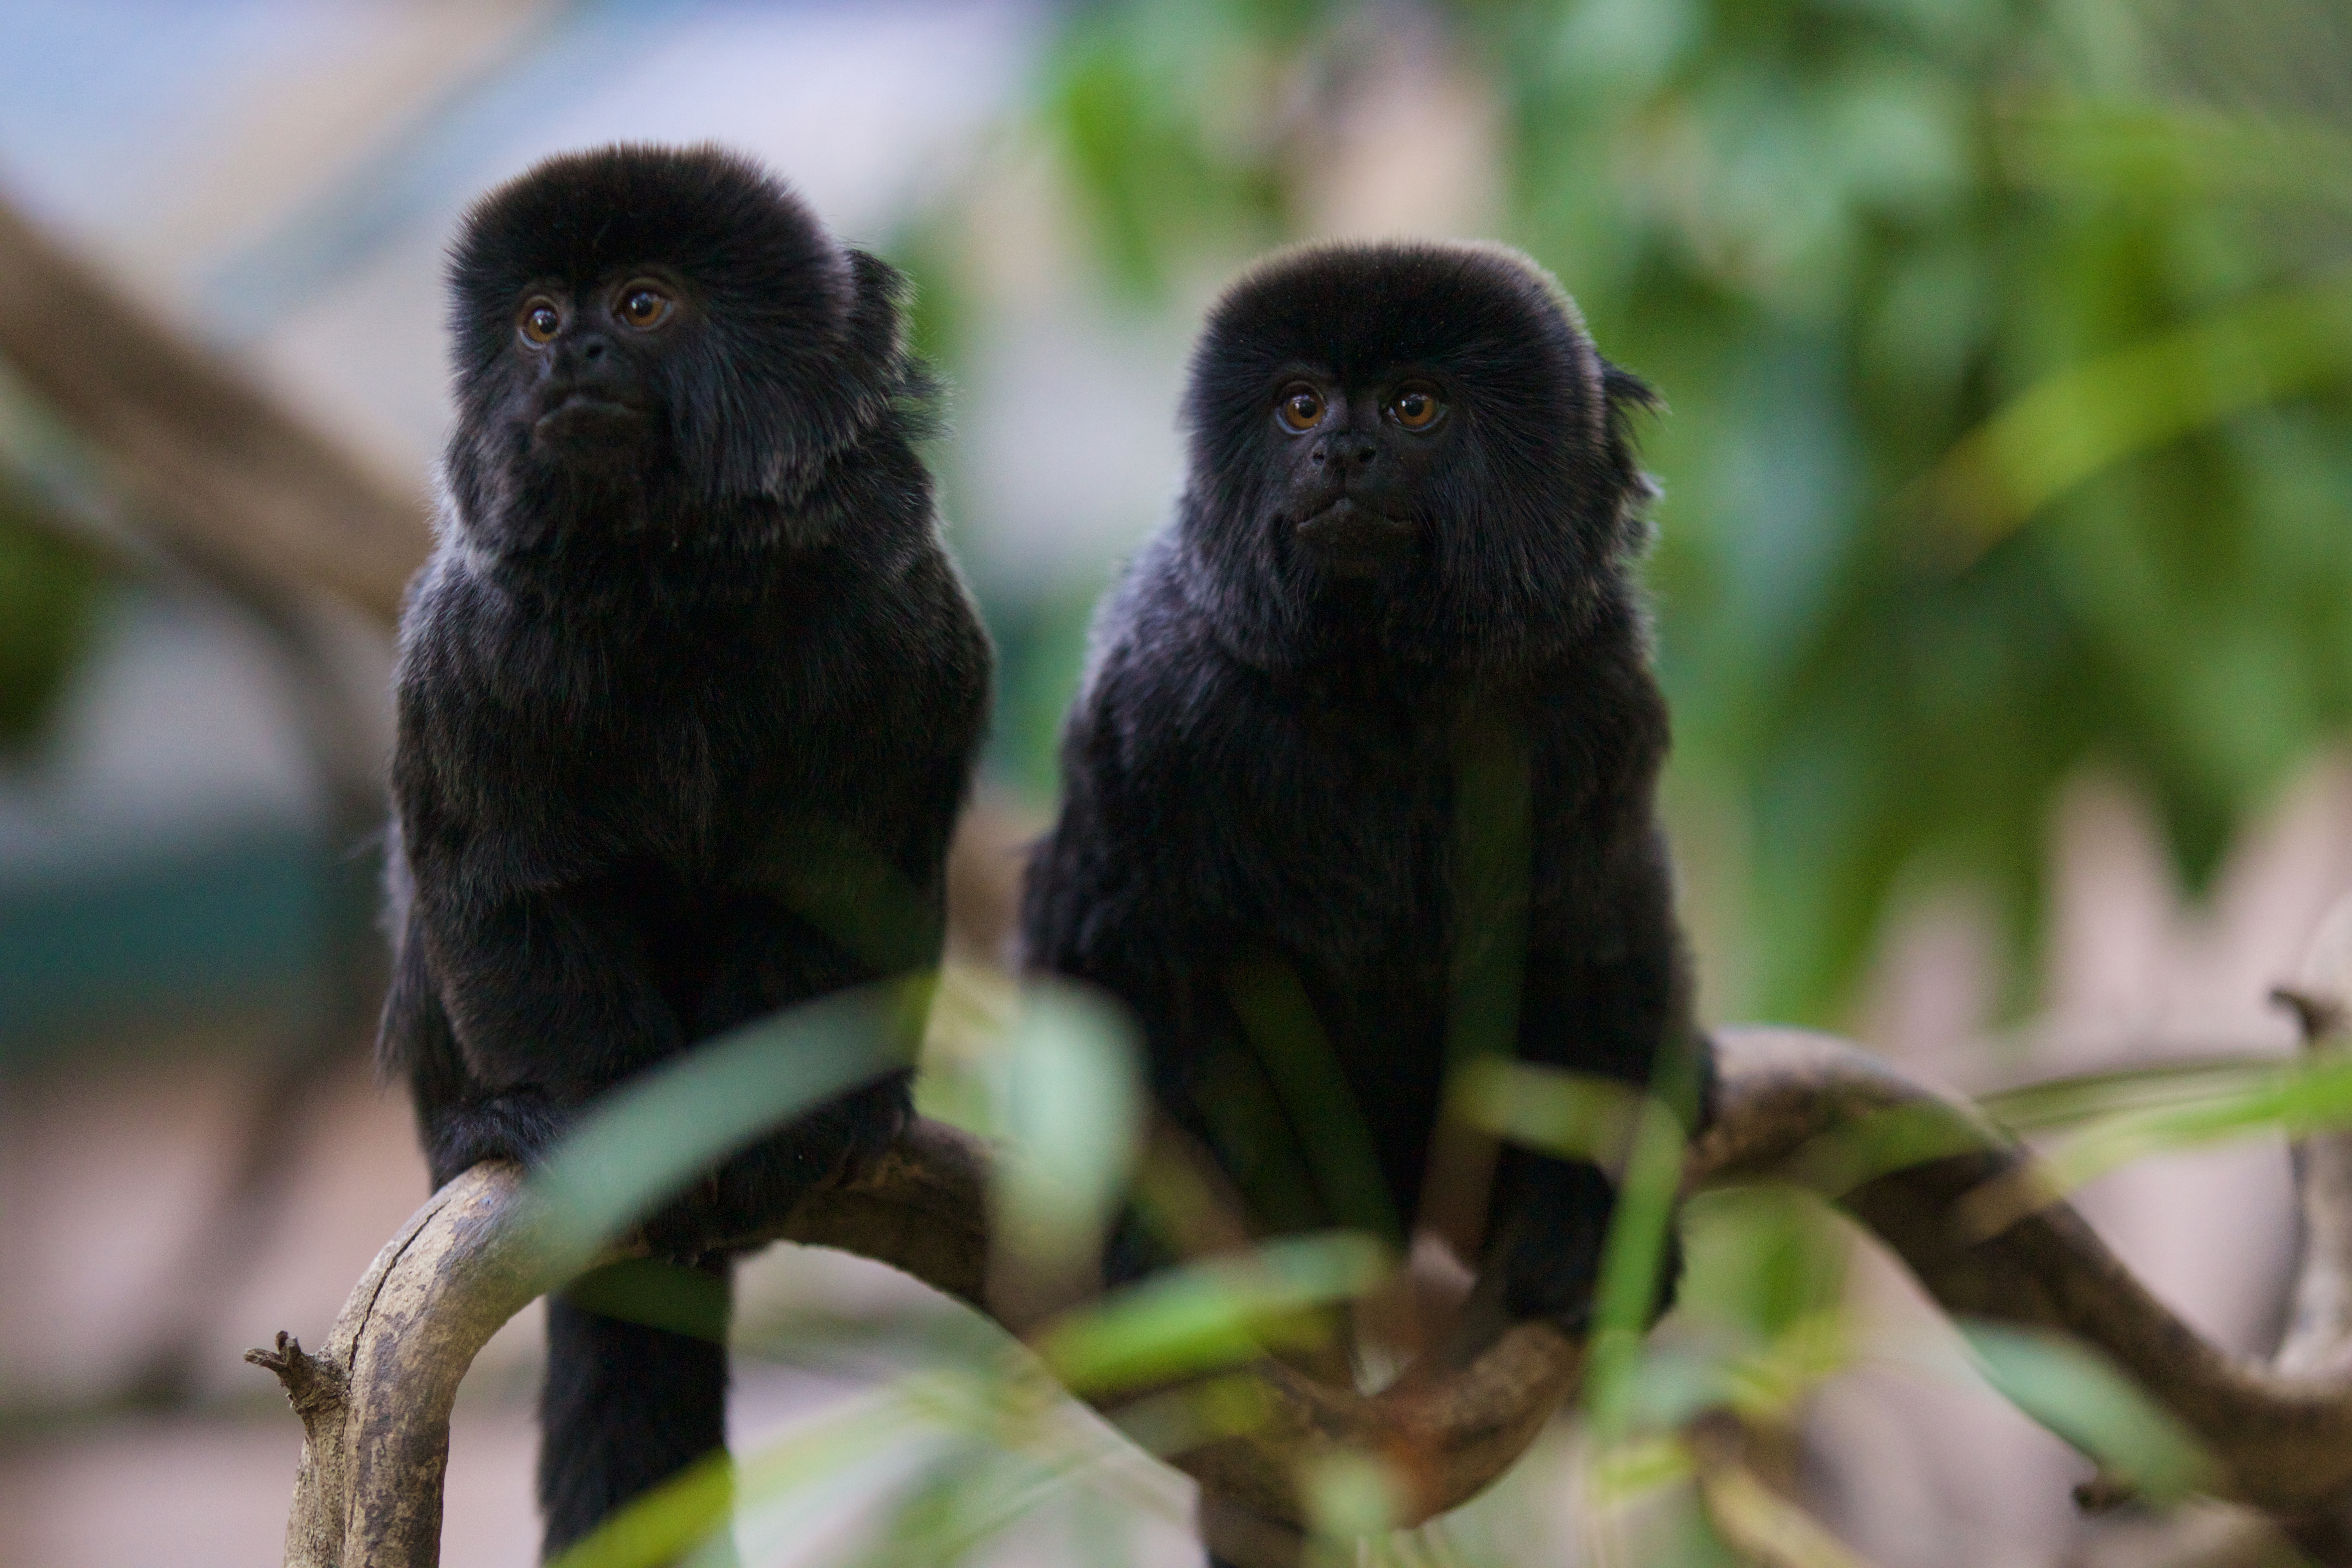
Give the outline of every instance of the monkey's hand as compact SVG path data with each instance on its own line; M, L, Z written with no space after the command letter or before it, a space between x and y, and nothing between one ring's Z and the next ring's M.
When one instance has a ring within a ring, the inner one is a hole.
M1590 1329L1604 1247L1615 1205L1615 1194L1606 1176L1592 1163L1543 1159L1528 1170L1517 1201L1504 1221L1494 1251L1502 1273L1505 1306L1515 1318L1548 1318L1574 1333ZM1669 1227L1661 1257L1660 1278L1651 1313L1652 1321L1672 1305L1683 1265L1678 1236Z
M646 1235L656 1253L689 1258L731 1239L771 1228L811 1191L848 1179L890 1147L913 1118L908 1074L900 1073L831 1101L732 1157L646 1223Z
M513 1160L535 1167L569 1128L572 1110L541 1089L517 1088L478 1099L439 1107L425 1117L423 1130L429 1164L437 1185L486 1160Z

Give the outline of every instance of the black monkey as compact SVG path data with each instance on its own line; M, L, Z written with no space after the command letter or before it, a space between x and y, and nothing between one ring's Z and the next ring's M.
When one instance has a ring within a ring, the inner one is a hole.
M553 158L481 199L467 216L448 265L458 417L444 458L438 548L412 587L402 624L391 888L397 963L381 1034L383 1061L408 1075L435 1183L488 1158L535 1159L599 1091L734 1024L840 988L935 963L941 933L943 858L982 722L991 654L968 595L940 542L930 479L913 448L931 387L902 338L903 279L880 260L835 243L790 190L750 160L717 150L623 146ZM723 1443L724 1347L604 1317L551 1300L539 1489L551 1555L625 1500ZM904 1073L845 1094L740 1154L656 1222L658 1245L725 1278L698 1244L751 1224L887 1145L911 1113Z
M1628 443L1628 415L1654 402L1642 382L1601 360L1558 285L1518 254L1496 247L1401 243L1295 248L1254 268L1214 306L1190 364L1188 479L1171 525L1148 544L1097 616L1091 666L1064 736L1065 805L1028 871L1022 927L1029 963L1105 985L1139 1016L1159 1104L1215 1154L1266 1229L1368 1222L1409 1230L1422 1193L1450 1055L1480 1047L1668 1090L1695 1121L1708 1074L1652 796L1669 732L1630 562L1647 539L1640 510L1652 493ZM1588 1314L1612 1192L1595 1166L1509 1152L1496 1173L1486 1228L1509 1312L1579 1322ZM1153 1247L1131 1223L1113 1246L1114 1277L1151 1266ZM1379 1177L1350 1188L1350 1139Z

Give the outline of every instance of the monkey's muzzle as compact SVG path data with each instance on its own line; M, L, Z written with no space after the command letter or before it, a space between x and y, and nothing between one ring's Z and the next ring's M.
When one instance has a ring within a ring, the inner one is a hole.
M1297 539L1333 574L1346 578L1376 576L1413 552L1420 530L1411 521L1375 511L1352 499L1344 496L1326 509L1305 519L1297 527Z
M535 421L534 431L544 437L562 437L572 432L616 427L633 423L643 417L643 410L634 404L616 397L588 391L573 391L554 401Z

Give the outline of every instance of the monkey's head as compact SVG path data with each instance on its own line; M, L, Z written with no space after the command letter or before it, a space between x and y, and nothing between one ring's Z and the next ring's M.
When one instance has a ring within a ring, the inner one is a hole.
M787 186L751 160L719 149L622 145L551 158L480 199L467 216L448 264L458 418L445 469L461 524L500 543L526 543L577 525L672 530L717 524L711 514L787 506L827 457L862 434L908 388L912 371L897 324L900 280L882 263L839 247Z
M1625 426L1629 409L1655 403L1642 382L1602 361L1559 286L1522 255L1497 246L1412 243L1315 245L1283 252L1247 273L1214 307L1192 359L1184 414L1192 449L1179 540L1202 568L1188 574L1196 604L1245 657L1286 663L1333 638L1371 632L1397 654L1445 663L1505 661L1572 637L1646 538L1639 510L1654 492L1634 461Z

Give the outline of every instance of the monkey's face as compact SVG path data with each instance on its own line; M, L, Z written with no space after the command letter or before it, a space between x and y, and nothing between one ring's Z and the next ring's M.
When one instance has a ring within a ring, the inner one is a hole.
M552 159L485 197L468 215L450 262L452 320L459 418L444 471L467 525L520 541L584 526L688 534L743 510L787 500L825 458L868 424L888 397L851 331L858 289L849 258L789 190L752 162L715 150L621 146Z
M1327 368L1302 368L1274 393L1270 418L1276 434L1267 446L1269 526L1286 533L1336 579L1373 579L1410 565L1424 543L1430 513L1432 475L1441 468L1457 427L1448 416L1447 376L1431 367L1408 364L1350 385Z
M1622 405L1648 402L1646 388L1601 359L1558 287L1524 258L1493 246L1402 244L1318 246L1280 254L1245 277L1214 308L1193 358L1186 404L1192 460L1179 531L1203 568L1202 602L1244 642L1297 644L1342 622L1375 626L1387 643L1445 659L1501 639L1550 635L1580 615L1642 533L1633 509L1649 494L1622 433Z
M515 307L509 394L506 406L512 435L535 462L584 475L624 475L658 460L668 425L665 360L696 352L700 306L693 289L672 273L623 268L609 280L546 279L530 287Z

